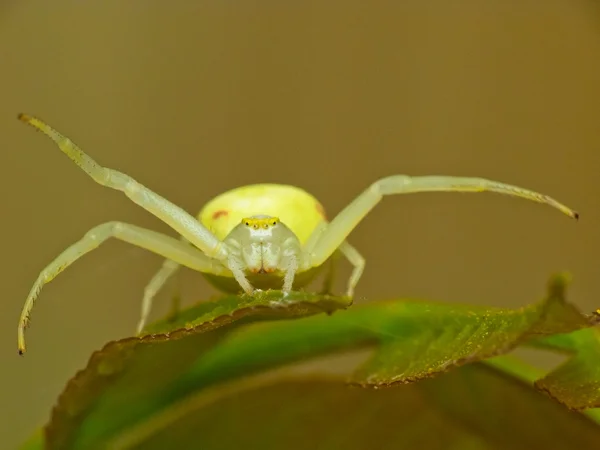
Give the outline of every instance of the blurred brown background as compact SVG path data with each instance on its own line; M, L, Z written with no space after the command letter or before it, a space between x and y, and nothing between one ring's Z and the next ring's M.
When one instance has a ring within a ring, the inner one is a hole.
M386 199L350 237L369 261L357 295L367 299L412 296L448 301L517 306L540 299L549 273L567 268L575 275L570 297L585 310L599 307L600 165L600 14L595 4L584 0L423 2L350 1L258 2L208 1L5 1L0 8L0 126L3 138L1 157L3 299L0 312L0 395L2 414L0 437L11 448L47 419L52 404L68 378L84 365L91 352L110 340L131 335L137 322L142 291L162 259L114 240L75 264L44 289L33 315L25 358L17 357L16 328L21 306L40 269L92 226L115 218L169 233L167 227L116 192L97 186L60 153L51 142L16 120L19 111L37 115L74 139L102 164L128 173L194 214L213 195L240 184L269 181L301 185L319 197L333 214L377 178L395 173L471 175L497 179L548 193L582 212L580 224L551 209L521 200L491 195L424 194ZM186 270L179 281L187 302L209 298L214 292L199 275ZM156 302L153 318L165 312L176 283L171 283Z

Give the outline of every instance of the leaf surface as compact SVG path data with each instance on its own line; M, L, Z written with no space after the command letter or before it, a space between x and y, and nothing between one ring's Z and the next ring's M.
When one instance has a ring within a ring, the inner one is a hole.
M483 363L476 363L422 382L376 390L351 388L340 378L310 376L241 381L232 386L222 385L204 391L181 407L165 411L149 425L117 437L110 448L131 449L200 448L208 450L224 450L240 448L247 450L364 449L391 450L423 448L432 449L515 449L530 450L534 448L555 449L597 449L600 436L600 426L585 416L567 410L521 381Z
M561 334L550 336L535 340L530 344L537 347L569 353L570 357L567 361L536 382L535 386L571 409L580 410L591 408L600 408L600 330L597 326L566 334Z
M229 298L187 311L174 322L156 324L148 329L163 331L138 339L128 339L111 343L92 357L88 366L71 381L62 395L46 430L48 448L102 449L106 443L135 432L190 399L229 384L243 384L247 378L281 366L324 355L334 355L362 348L372 350L371 357L347 378L356 386L381 388L395 386L386 390L390 396L406 384L425 379L429 387L434 376L465 365L508 352L517 346L532 340L589 328L597 322L598 316L582 314L564 298L566 279L560 276L552 279L545 299L539 303L517 309L456 305L411 300L376 302L353 307L330 315L313 313L348 306L347 300L306 296L288 299L285 304L272 305L279 293L267 293L261 304L251 305ZM453 398L458 409L461 401L451 392L440 394L438 399ZM379 395L375 389L358 389L362 395ZM482 398L482 409L478 414L484 414L487 400ZM229 426L238 427L236 419L230 419ZM266 316L283 320L264 320Z

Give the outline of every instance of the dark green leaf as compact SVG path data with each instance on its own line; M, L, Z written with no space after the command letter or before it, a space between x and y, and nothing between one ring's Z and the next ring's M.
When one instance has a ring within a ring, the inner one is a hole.
M533 341L532 344L538 347L550 349L568 353L572 355L566 362L535 383L536 387L546 392L551 396L568 407L577 410L600 407L600 329L594 327L567 334L561 334L547 337Z
M224 297L214 301L201 303L181 312L175 317L149 325L144 331L142 337L133 337L109 343L92 355L86 368L78 373L68 384L52 414L52 420L46 428L47 441L51 448L69 448L71 440L90 423L83 420L93 411L112 417L111 421L105 421L108 426L112 423L120 424L119 405L145 397L149 393L163 388L190 365L202 352L207 350L222 338L226 332L240 324L267 319L271 320L305 316L324 312L330 313L337 309L349 307L350 301L344 298L294 293L283 300L280 292L263 292L253 297L245 296L238 297L232 296Z
M149 424L117 437L112 443L114 449L126 448L144 450L175 448L214 450L242 449L249 450L343 449L348 450L379 449L517 449L597 449L600 438L600 426L583 415L570 412L526 384L487 365L477 363L422 382L379 390L351 388L341 379L310 376L254 379L208 389L178 407L165 410Z
M206 313L201 305L201 314L209 321L195 320L199 311L185 313L179 324L190 323L195 329L112 343L93 356L88 367L71 382L62 396L47 429L50 448L93 448L148 421L182 401L214 385L285 364L316 356L367 346L375 349L374 356L353 375L353 382L362 385L383 386L420 380L462 365L503 353L532 338L585 328L595 323L595 318L582 315L564 299L565 279L558 277L552 280L547 298L538 304L516 310L443 304L415 301L400 301L373 303L326 315L234 326L233 319L265 312L264 305L254 309L244 304L245 313L234 312L235 302L227 298L229 315L225 317L218 301L209 308L219 314ZM290 318L295 307L304 315L309 297L276 308L279 314ZM219 325L220 329L207 333L199 333ZM345 305L333 299L327 299L335 305ZM318 298L310 308L320 304Z

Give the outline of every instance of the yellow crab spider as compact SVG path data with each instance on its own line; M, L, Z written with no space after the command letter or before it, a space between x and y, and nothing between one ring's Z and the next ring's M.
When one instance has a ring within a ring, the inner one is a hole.
M225 291L250 294L259 289L281 288L285 296L294 288L305 286L338 249L354 267L348 282L346 294L351 297L364 269L365 261L358 251L347 242L346 238L359 223L386 195L436 191L477 192L489 191L523 198L550 205L577 220L579 214L552 198L533 191L487 179L445 176L422 176L394 175L377 180L353 200L331 222L326 219L322 205L312 195L297 187L273 184L262 184L240 187L221 194L207 203L196 218L122 172L100 166L69 139L39 119L21 113L18 118L45 134L56 143L62 152L99 184L121 191L134 202L166 223L182 237L178 239L151 230L120 222L108 222L92 228L83 238L69 247L40 272L24 304L18 327L18 348L20 355L25 352L24 332L35 301L43 287L72 263L110 238L116 238L163 256L166 260L144 291L141 316L137 330L141 331L148 316L153 298L162 285L181 265L203 273L212 284Z

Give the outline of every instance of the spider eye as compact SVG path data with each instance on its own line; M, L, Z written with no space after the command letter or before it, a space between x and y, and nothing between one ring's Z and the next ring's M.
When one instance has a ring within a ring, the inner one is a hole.
M278 222L274 221L272 223L273 226L277 224L276 223Z
M246 226L249 226L249 222L247 220L245 223Z

